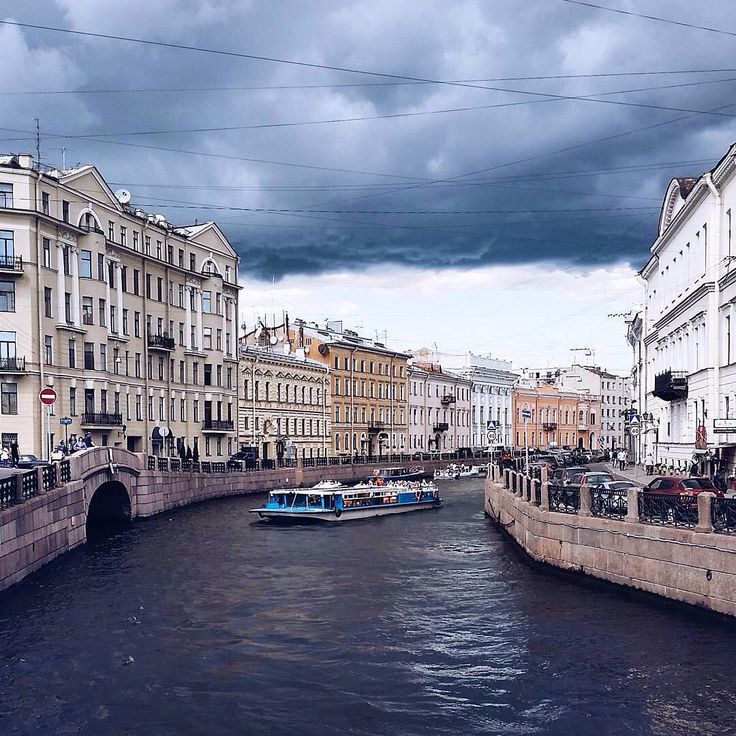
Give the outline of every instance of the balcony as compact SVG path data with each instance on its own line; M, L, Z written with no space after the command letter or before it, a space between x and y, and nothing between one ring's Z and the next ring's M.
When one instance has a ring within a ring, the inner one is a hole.
M448 430L449 428L449 424L445 422L441 422L434 425L433 430L434 433L444 432Z
M548 422L542 424L542 429L547 432L556 431L558 426L556 422Z
M441 403L444 405L448 405L456 402L456 398L454 395L450 394L446 394L441 397Z
M84 426L107 427L117 427L122 426L123 422L121 413L109 413L105 412L101 413L91 412L84 412L81 417L81 425Z
M0 271L5 275L18 275L22 274L24 269L22 256L0 255Z
M590 425L583 423L581 423L577 425L577 431L581 432L590 430Z
M0 358L0 373L25 373L25 357L7 357L5 358Z
M210 419L205 419L203 423L203 431L208 432L229 432L234 430L234 424L232 420Z
M368 426L368 434L378 434L384 429L385 425L384 421L371 421Z
M666 401L677 401L687 399L688 393L688 375L686 371L677 371L667 370L655 376L655 385L652 393L656 397Z
M173 350L175 346L175 342L174 338L168 337L165 332L163 335L156 335L148 334L147 339L148 349L169 351Z

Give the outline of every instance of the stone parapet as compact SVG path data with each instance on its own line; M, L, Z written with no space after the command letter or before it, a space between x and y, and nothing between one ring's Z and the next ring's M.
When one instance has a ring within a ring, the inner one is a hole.
M635 493L629 495L628 516L618 519L594 516L583 514L565 514L546 510L546 483L542 483L542 507L536 507L489 478L485 485L485 511L535 560L564 569L583 573L617 584L654 593L664 597L730 615L736 615L736 535L713 533L710 523L711 494L701 494L698 499L700 522L695 528L681 528L641 523L638 517L638 500ZM581 492L581 510L585 507Z

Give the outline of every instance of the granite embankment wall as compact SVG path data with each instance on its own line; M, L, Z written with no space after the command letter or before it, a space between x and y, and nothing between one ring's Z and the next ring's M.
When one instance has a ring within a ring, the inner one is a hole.
M494 467L485 484L485 513L500 524L507 534L533 559L562 569L584 573L612 583L641 590L725 614L736 615L736 535L714 533L711 526L709 493L698 497L699 524L693 529L654 525L640 521L637 492L628 492L628 513L621 519L592 516L583 486L578 513L561 513L549 510L549 487L546 481L534 481L514 473L502 475Z
M130 500L132 518L145 517L185 505L221 497L263 493L279 487L309 486L327 478L347 482L367 477L378 464L365 464L289 468L261 471L214 473L148 470L148 457L116 448L99 447L71 456L65 472L70 479L62 484L59 471L56 482L44 482L42 469L35 471L38 481L34 485L34 495L24 494L18 481L17 502L0 511L0 590L5 589L56 557L86 541L87 514L92 496L105 483L113 481L124 486ZM448 465L445 460L415 462L428 470Z

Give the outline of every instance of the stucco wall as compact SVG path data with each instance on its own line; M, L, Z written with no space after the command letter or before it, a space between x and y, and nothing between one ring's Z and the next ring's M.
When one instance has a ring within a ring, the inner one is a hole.
M736 538L730 535L656 526L644 523L546 511L488 478L485 485L485 512L492 518L498 520L508 534L534 559L563 569L579 571L610 582L647 591L669 598L736 616Z

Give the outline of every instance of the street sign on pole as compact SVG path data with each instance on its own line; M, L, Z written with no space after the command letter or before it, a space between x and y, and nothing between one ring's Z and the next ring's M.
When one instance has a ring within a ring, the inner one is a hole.
M63 426L68 426L72 424L72 420L71 417L66 416L62 416L59 420L59 424Z
M38 395L39 400L42 404L50 406L50 405L54 404L57 399L57 395L55 389L48 387L41 390Z
M494 431L488 431L487 434L487 440L489 444L495 442L497 439L497 433Z

